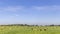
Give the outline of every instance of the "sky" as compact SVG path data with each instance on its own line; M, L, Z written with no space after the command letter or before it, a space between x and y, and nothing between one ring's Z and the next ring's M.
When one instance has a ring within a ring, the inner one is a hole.
M60 0L0 0L0 24L37 24L41 25L50 24L60 24Z

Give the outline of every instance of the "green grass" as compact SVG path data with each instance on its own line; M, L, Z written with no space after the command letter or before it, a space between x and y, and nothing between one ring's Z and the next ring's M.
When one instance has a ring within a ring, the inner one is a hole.
M60 27L58 26L54 26L48 27L50 26L44 27L40 27L38 28L37 26L33 27L23 26L0 26L0 34L60 34ZM45 31L44 32L44 28L49 28ZM31 29L32 27L33 29L34 30ZM42 31L39 30L42 29Z

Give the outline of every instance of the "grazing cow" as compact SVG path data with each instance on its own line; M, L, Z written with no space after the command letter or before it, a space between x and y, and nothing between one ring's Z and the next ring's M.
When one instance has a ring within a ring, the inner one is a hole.
M48 30L46 29L45 27L44 31Z
M33 28L30 29L33 30Z
M42 31L42 29L39 30Z
M38 30L35 28L31 28L31 30Z

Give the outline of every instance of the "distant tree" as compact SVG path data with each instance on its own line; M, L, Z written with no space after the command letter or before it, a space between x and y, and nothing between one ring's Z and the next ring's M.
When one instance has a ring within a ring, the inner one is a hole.
M24 24L20 24L20 26L24 26Z
M60 25L56 25L59 26L60 26Z
M53 23L52 25L48 25L51 26L55 26Z
M24 26L28 26L26 23Z
M39 25L34 25L37 26Z
M34 26L36 25L32 25L30 26Z

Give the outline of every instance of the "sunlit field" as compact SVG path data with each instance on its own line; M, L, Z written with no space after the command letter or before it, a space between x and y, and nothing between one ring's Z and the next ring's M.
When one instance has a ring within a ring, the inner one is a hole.
M60 34L60 27L58 26L0 26L0 34Z

